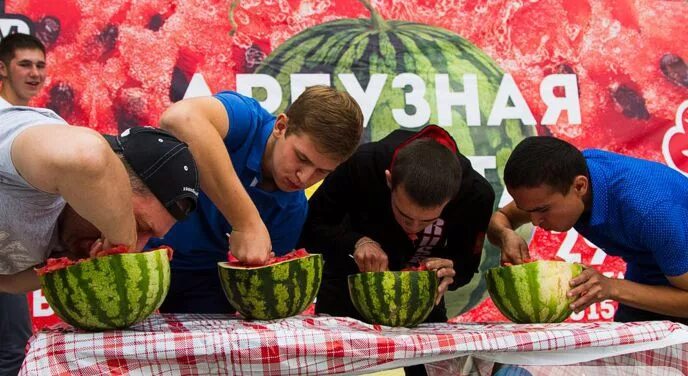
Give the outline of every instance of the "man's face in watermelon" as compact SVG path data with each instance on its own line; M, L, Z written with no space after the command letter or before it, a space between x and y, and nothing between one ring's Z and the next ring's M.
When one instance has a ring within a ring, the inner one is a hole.
M566 194L546 184L534 187L507 188L518 208L527 212L533 225L543 228L544 230L564 232L571 229L586 210L586 203L590 200L588 178L580 175L575 177L574 181Z
M16 105L27 105L30 99L37 95L43 86L46 76L46 61L45 56L41 50L35 49L17 49L8 65L0 61L0 74L3 78L3 85L7 85L2 89L5 95L10 102Z
M139 193L135 191L132 200L133 210L137 226L137 251L142 250L148 240L152 237L162 237L169 231L176 221L155 196L149 192ZM94 225L87 221L78 214L68 205L63 211L59 219L60 241L72 255L79 257L87 257L91 248L95 241L101 238L101 233Z
M280 114L276 120L274 128L266 149L263 166L263 174L265 178L272 179L279 190L289 192L303 190L311 186L324 178L340 164L342 160L331 157L317 150L316 144L307 133L292 133L286 136L286 131L289 125L286 115Z
M416 203L407 193L402 184L397 186L391 193L391 205L393 214L396 221L402 228L407 235L412 240L416 240L417 234L436 221L440 216L448 202L447 201L440 205L435 207L424 207ZM391 186L391 178L388 177L388 186ZM387 177L389 175L387 170Z

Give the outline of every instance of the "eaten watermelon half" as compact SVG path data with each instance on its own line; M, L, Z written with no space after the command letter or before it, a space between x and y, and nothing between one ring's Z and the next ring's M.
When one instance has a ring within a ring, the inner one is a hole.
M570 288L569 282L583 271L583 265L559 261L534 261L524 264L491 268L486 272L485 277L488 291L492 300L501 313L512 321L518 323L554 323L561 322L570 316L572 312L569 306L574 300L566 295Z
M49 259L46 266L37 270L43 292L51 308L62 320L80 329L97 331L126 328L145 319L161 305L168 291L170 283L170 264L171 249L166 247L144 252L128 252L122 247L115 247L105 256L74 261L67 258Z
M304 249L300 249L280 257L274 257L265 265L260 266L250 265L245 265L229 255L229 262L218 262L218 270L223 289L228 300L233 307L247 319L273 320L300 314L312 304L319 289L322 277L323 258L321 254L310 254Z
M356 309L368 323L397 327L413 327L423 322L432 311L437 294L439 280L435 271L421 270L370 272L353 274L348 276L348 284L351 301Z

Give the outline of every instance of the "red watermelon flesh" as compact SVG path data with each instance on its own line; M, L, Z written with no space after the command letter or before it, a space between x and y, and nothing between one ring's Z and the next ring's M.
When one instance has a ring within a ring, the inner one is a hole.
M230 266L237 267L246 267L244 268L259 267L266 266L286 261L306 257L310 255L304 248L300 248L302 249L295 250L282 256L273 257L268 260L264 265L252 265L244 263L240 261L230 252L228 252L228 262Z
M85 258L74 260L67 257L61 257L59 258L50 258L46 261L46 265L40 268L36 268L35 270L38 276L44 275L54 271L63 269L90 259ZM99 254L98 257L103 257L117 254L130 253L129 249L122 245L118 245L110 249L104 251ZM172 260L173 250L171 247L162 245L155 250L163 249L167 250L169 260Z

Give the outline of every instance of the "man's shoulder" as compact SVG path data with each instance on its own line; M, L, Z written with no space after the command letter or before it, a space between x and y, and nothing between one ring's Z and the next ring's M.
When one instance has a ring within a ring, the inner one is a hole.
M9 106L11 107L0 108L0 119L4 125L19 125L38 122L47 123L67 124L67 122L51 109L22 106Z

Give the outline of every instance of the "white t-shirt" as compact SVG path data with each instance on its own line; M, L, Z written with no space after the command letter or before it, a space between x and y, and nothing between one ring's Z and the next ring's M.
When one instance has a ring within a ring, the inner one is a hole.
M61 196L41 191L33 187L19 175L11 159L11 149L14 139L25 130L33 126L44 124L67 124L60 116L48 109L16 106L0 109L0 274L14 274L32 267L46 260L51 252L58 244L57 220L66 204Z
M7 108L13 106L10 103L1 96L0 97L0 109L2 109Z

